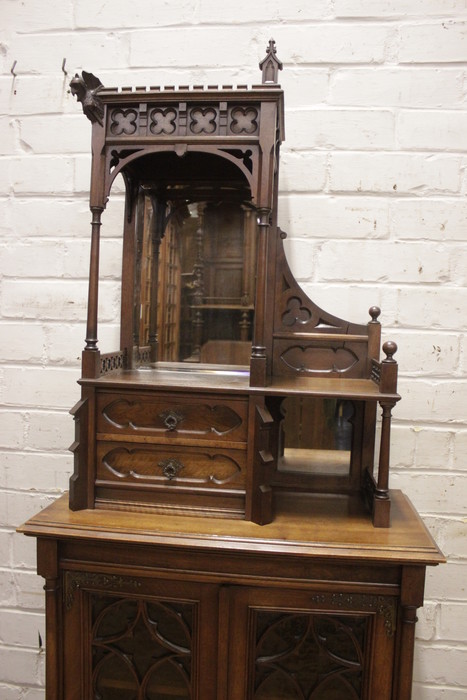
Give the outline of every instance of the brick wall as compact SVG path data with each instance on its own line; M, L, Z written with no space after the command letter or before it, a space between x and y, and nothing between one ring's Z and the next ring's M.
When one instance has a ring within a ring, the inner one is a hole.
M448 564L427 574L426 604L417 629L414 700L459 700L467 695L467 213L466 148L467 9L465 0L247 0L231 3L209 0L142 0L133 4L95 0L2 0L0 36L0 233L1 237L0 300L0 697L4 700L42 700L44 631L42 580L35 575L35 543L15 534L14 528L66 489L71 466L72 421L67 412L78 397L79 356L83 346L90 227L88 205L90 125L67 89L72 73L83 68L95 72L106 85L242 83L259 81L258 64L272 35L285 68L280 78L286 94L286 135L281 164L280 223L289 233L287 248L293 270L307 292L325 309L354 321L366 322L369 305L381 305L385 339L397 340L403 402L396 408L391 485L406 490L449 559ZM116 347L121 194L117 194L104 217L100 346L105 351Z

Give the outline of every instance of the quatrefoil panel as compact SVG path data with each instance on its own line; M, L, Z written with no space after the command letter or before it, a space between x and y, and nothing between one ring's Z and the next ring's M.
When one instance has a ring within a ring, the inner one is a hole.
M169 108L155 108L150 114L150 130L152 134L157 135L164 134L169 135L175 132L177 115L176 110Z
M288 301L286 310L282 316L282 321L284 325L289 326L295 325L295 323L304 324L308 323L311 319L312 315L309 309L303 306L300 298L293 296Z
M131 135L135 133L137 129L137 124L138 112L133 109L115 109L111 115L111 123L110 130L112 134L116 136L124 134L127 135Z
M231 113L232 121L230 127L231 131L236 134L252 134L256 132L258 127L257 119L258 117L258 111L252 107L235 107Z
M190 113L191 120L190 127L192 133L197 134L205 133L206 134L211 134L215 132L217 127L216 121L217 113L213 108L193 108Z

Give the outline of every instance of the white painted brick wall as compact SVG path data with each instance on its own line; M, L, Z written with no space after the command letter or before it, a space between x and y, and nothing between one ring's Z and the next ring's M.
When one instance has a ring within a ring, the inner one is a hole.
M88 208L90 127L67 87L74 71L90 69L107 85L251 84L260 81L257 66L272 35L285 68L280 78L286 94L286 141L281 152L280 225L290 234L285 244L293 271L319 305L352 321L365 322L369 305L381 305L385 338L398 342L402 401L396 409L391 485L406 490L449 559L447 565L427 572L426 607L420 611L413 700L460 700L467 695L467 304L467 154L466 104L467 8L465 0L239 0L234 4L210 0L141 0L133 5L86 0L2 1L0 43L0 697L4 700L43 700L44 656L37 640L44 635L42 580L35 574L35 542L17 535L14 528L66 489L73 462L67 448L74 436L68 411L78 397L79 358L84 343L90 215ZM117 347L121 219L123 198L119 187L104 216L100 339L103 351Z

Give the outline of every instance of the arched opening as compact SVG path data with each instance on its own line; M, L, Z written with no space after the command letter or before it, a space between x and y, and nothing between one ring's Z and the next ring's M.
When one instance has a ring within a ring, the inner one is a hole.
M232 160L237 158L229 152L224 158L211 153L189 151L180 156L173 152L164 151L133 158L121 170L127 185L127 214L126 237L131 237L134 254L132 319L121 320L132 325L133 348L151 348L147 354L152 363L210 364L244 366L249 364L253 333L257 247L256 234L256 219L250 186L243 172Z

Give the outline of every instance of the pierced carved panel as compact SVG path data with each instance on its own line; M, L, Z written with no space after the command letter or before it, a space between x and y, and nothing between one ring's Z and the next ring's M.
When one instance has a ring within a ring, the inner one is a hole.
M113 108L109 111L107 132L108 136L119 137L136 137L147 136L168 137L193 135L198 136L251 136L259 134L260 112L260 105L252 105L230 104L226 102L217 102L197 104L182 102L175 102L167 104L147 104L143 103L129 107L121 106Z
M125 354L122 350L121 352L109 353L101 355L100 360L100 374L102 375L115 370L120 369L124 369L126 360Z
M177 111L171 107L162 107L153 109L149 113L149 129L152 134L157 135L171 135L176 132L178 115Z
M230 129L233 134L246 134L250 135L255 134L258 130L258 119L259 115L258 110L254 107L248 107L236 106L231 111Z
M216 132L218 124L218 110L212 107L196 107L190 111L190 130L194 135L203 134L212 134Z
M122 700L130 698L157 698L176 697L182 700L192 698L192 681L193 629L196 612L196 604L190 603L134 599L117 599L107 596L92 596L91 667L92 697L101 700Z
M256 612L256 638L254 700L265 700L275 696L290 700L330 700L359 700L363 698L365 662L365 646L369 621L367 616L354 614L349 616L326 615L303 613L282 613L271 611Z
M126 135L129 136L136 134L138 130L138 113L137 109L131 108L126 109L118 108L113 110L112 111L110 117L110 133L114 136Z

